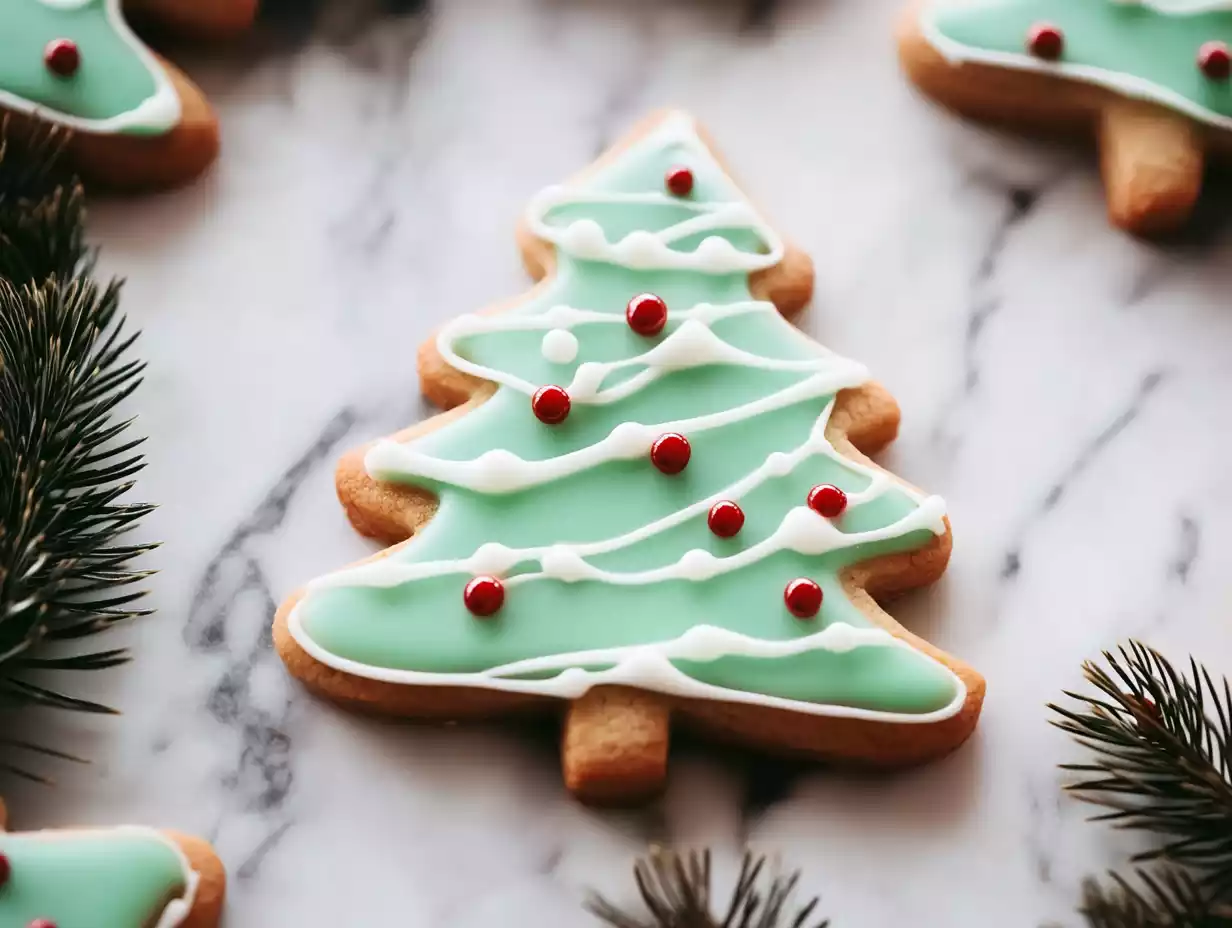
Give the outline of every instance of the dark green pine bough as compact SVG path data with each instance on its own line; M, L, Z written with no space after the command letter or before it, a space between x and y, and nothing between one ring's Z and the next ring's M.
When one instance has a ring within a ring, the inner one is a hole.
M144 365L128 356L134 337L124 334L118 308L120 284L97 285L92 278L93 256L83 240L83 193L75 179L63 177L55 168L64 136L50 133L29 140L0 130L0 714L0 766L19 775L41 779L29 766L34 755L71 756L13 735L19 710L40 706L94 712L113 711L63 690L66 673L111 667L128 659L125 651L92 649L81 641L142 612L134 604L145 592L136 586L147 575L130 564L151 545L121 543L121 536L153 507L124 501L133 479L144 463L127 422L116 419L115 407L138 387Z
M1133 641L1115 653L1105 652L1105 663L1087 662L1082 669L1095 694L1065 693L1073 701L1067 706L1053 705L1054 723L1094 754L1088 763L1062 765L1078 777L1067 789L1106 810L1094 819L1154 836L1154 846L1135 857L1136 869L1131 878L1113 873L1107 881L1085 880L1081 912L1090 928L1229 928L1232 924L1232 688L1225 677L1220 683L1191 658L1188 674L1178 671L1155 650ZM646 914L634 914L593 895L587 908L613 928L826 928L815 898L801 905L791 902L800 874L765 876L766 858L746 854L733 894L718 910L712 903L709 853L678 854L657 849L635 865L634 876ZM1008 928L1020 923L1008 912L1003 923Z

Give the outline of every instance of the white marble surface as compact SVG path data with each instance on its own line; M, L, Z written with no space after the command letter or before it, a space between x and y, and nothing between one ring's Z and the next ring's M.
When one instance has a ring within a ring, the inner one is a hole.
M1130 635L1232 671L1232 439L1227 432L1232 381L1232 236L1225 185L1188 241L1162 250L1108 229L1091 156L964 126L917 98L897 73L891 36L893 0L778 3L458 0L384 14L371 3L283 3L252 42L224 55L191 53L185 61L219 104L226 154L209 180L172 196L96 207L93 230L108 271L130 277L124 301L151 367L134 409L150 442L141 495L163 505L142 532L166 544L149 558L156 615L116 635L136 648L136 663L93 682L95 694L124 708L123 720L50 717L46 734L96 759L90 767L58 769L59 788L10 788L17 827L134 821L191 829L212 838L232 872L228 926L585 926L578 902L586 886L628 896L627 863L652 840L714 846L727 874L744 841L800 866L840 928L908 923L963 928L1073 924L1079 877L1123 859L1124 849L1062 793L1055 764L1078 754L1047 722L1043 704L1079 682L1079 662ZM413 362L416 345L441 321L523 287L510 230L533 191L575 169L649 107L680 103L701 115L775 223L816 257L819 287L805 327L836 349L866 362L901 400L905 425L887 464L950 502L957 547L947 579L896 608L908 624L985 672L990 691L979 733L953 758L924 770L887 778L781 768L691 747L676 755L664 802L640 813L592 813L562 793L552 741L490 730L431 730L364 720L309 698L286 676L267 639L274 604L304 580L370 550L347 526L332 494L331 463L345 447L422 417Z

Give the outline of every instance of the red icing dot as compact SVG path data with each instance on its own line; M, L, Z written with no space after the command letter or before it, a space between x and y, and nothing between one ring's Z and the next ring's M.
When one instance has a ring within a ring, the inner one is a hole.
M44 52L44 61L49 70L61 77L69 77L76 73L80 65L80 53L76 44L68 39L61 38L53 40L46 45Z
M56 924L51 920L42 918L38 918L30 922L27 928L57 928Z
M665 176L665 183L670 192L680 198L690 194L694 185L694 176L689 168L681 166L675 166L669 170Z
M652 444L650 454L652 462L656 468L665 474L674 475L683 471L689 462L691 455L691 448L687 439L682 435L672 432L668 432L658 437Z
M8 881L11 871L11 865L6 855L0 853L0 887L3 887Z
M534 395L532 399L532 409L536 417L545 424L554 425L560 423L568 416L571 408L571 400L566 390L558 386L548 385L540 388Z
M708 526L713 533L722 538L729 538L735 536L741 529L744 523L745 517L743 512L739 505L732 501L723 500L714 504L708 513Z
M466 586L464 592L464 603L467 609L473 614L480 617L488 617L494 615L503 605L505 594L504 586L499 579L491 576L483 575L473 578Z
M1232 56L1226 43L1219 41L1209 41L1202 45L1198 54L1198 63L1200 68L1209 79L1222 81L1227 80L1232 73Z
M639 334L647 337L656 335L661 332L667 320L667 307L664 301L654 294L643 293L630 300L626 310L626 318L630 327Z
M814 486L808 495L807 500L809 507L824 517L829 519L836 518L844 512L847 506L847 498L845 493L836 486L826 484Z
M1064 37L1060 28L1048 23L1038 23L1029 30L1026 44L1029 52L1037 57L1054 62L1061 57L1064 46Z
M791 581L784 590L784 599L788 609L796 618L807 619L816 616L822 606L823 592L816 582L807 578L798 578Z

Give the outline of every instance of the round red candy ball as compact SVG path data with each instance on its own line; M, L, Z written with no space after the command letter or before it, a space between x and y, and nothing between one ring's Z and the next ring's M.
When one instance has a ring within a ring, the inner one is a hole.
M505 594L503 583L497 578L485 575L474 577L466 586L464 592L464 604L471 613L479 617L490 617L500 610L504 602Z
M664 301L654 294L643 293L630 300L626 310L626 317L629 327L639 334L648 337L660 334L667 320L667 307Z
M1027 40L1027 49L1033 55L1044 60L1053 61L1057 60L1061 57L1064 47L1064 37L1060 28L1048 23L1040 23L1035 25L1029 30Z
M56 924L49 919L39 918L30 922L27 928L57 928Z
M738 504L729 500L723 500L714 504L708 513L708 525L711 531L716 535L723 538L730 538L736 535L741 529L745 520L744 513Z
M666 475L675 475L683 471L689 462L691 455L691 448L687 439L682 435L670 431L658 437L652 444L650 454L652 462L657 469Z
M816 582L807 578L798 578L791 581L784 590L784 600L789 611L796 617L800 619L814 618L820 610L823 598L823 592Z
M848 501L845 493L836 486L826 484L816 486L809 492L807 500L809 507L824 517L829 519L836 518L845 511Z
M676 196L683 197L691 194L694 184L694 176L689 168L681 166L675 166L669 170L665 176L665 183L669 191Z
M1203 73L1212 80L1225 81L1232 75L1232 56L1226 43L1219 41L1209 41L1201 46L1198 56L1198 64Z
M6 855L0 853L0 887L2 887L7 883L11 873L11 865L9 860Z
M44 52L44 62L48 69L60 77L69 77L76 73L80 65L80 53L76 43L68 39L61 38L53 40L46 45Z
M568 416L571 409L571 401L568 392L559 386L549 385L540 388L534 395L532 399L532 409L536 417L546 424L554 425L563 421Z

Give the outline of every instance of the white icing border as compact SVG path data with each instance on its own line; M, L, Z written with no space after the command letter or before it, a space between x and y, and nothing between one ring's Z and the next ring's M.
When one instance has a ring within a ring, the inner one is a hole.
M50 842L75 838L104 839L110 836L128 836L156 839L174 852L179 861L184 878L185 889L182 895L167 902L154 928L177 928L192 910L200 881L200 874L194 870L182 848L165 834L157 829L145 826L122 825L111 827L86 828L55 830L51 829L28 832L14 832L11 836Z
M134 34L120 12L119 0L103 0L108 21L117 34L145 66L155 83L155 92L133 109L106 119L90 119L67 114L34 102L0 88L0 106L78 130L101 134L122 132L135 129L145 129L161 132L171 131L179 122L182 115L182 104L168 74L154 55ZM44 5L71 10L86 6L91 0L40 0ZM98 79L106 80L105 74Z
M842 457L824 436L835 401L829 401L804 443L789 453L772 452L758 468L716 494L621 536L587 544L562 544L518 550L489 542L464 560L403 563L387 558L340 570L310 582L306 592L351 585L394 586L424 577L448 574L503 574L522 561L539 560L540 571L506 578L509 587L549 578L572 582L591 578L622 586L674 579L701 581L788 549L815 555L926 528L939 536L945 531L943 501L924 496L882 472ZM359 677L405 685L470 686L573 700L597 685L623 684L676 696L765 706L812 715L925 724L952 717L966 704L966 685L951 669L880 628L856 628L840 621L799 639L765 641L708 625L695 625L675 640L544 656L472 673L440 673L376 667L336 655L316 644L303 629L300 600L287 619L290 636L316 661ZM699 432L868 381L868 370L797 334L818 356L801 362L761 358L724 343L708 327L716 320L743 313L778 311L770 302L749 300L726 305L699 304L671 316L682 323L663 341L640 356L606 364L581 364L568 388L574 402L602 404L644 388L665 371L712 363L733 363L765 368L813 371L812 376L766 397L721 412L650 426L624 422L596 444L544 461L529 461L497 448L471 461L444 461L390 440L379 442L365 456L367 472L415 475L495 494L545 483L606 461L645 455L653 439L665 431ZM617 195L551 188L533 201L529 215L534 232L574 256L642 269L681 268L710 273L750 271L778 264L784 251L781 239L745 204L697 203L651 194ZM820 453L869 478L868 487L848 497L853 506L879 496L893 486L917 502L918 508L892 525L866 532L845 534L804 505L791 509L771 536L731 557L717 558L700 548L684 552L675 564L640 572L618 573L597 569L584 558L623 548L691 519L721 499L738 499L769 478L789 474L800 462ZM951 677L956 695L949 705L929 713L898 713L794 700L702 683L673 668L670 659L714 660L724 655L779 656L817 650L846 651L859 647L902 647L933 663ZM538 387L518 377L459 357L453 346L458 337L496 331L568 330L577 324L625 324L624 316L558 305L538 315L462 316L443 328L436 343L443 358L455 368L529 395ZM612 244L594 221L578 220L562 231L543 225L542 215L555 204L581 201L686 203L696 207L699 216L656 233L632 233ZM691 254L672 251L670 241L722 225L751 227L770 248L768 255L739 254L725 239L711 236ZM718 171L687 115L675 112L635 147L682 141ZM637 364L649 369L607 391L600 390L604 377L614 369ZM561 668L561 672L548 680L512 680L506 675ZM615 662L615 666L597 673L579 665Z
M1029 55L981 49L961 43L941 33L934 18L941 9L952 9L972 5L968 3L943 3L932 4L922 12L919 19L921 34L950 64L971 62L1069 78L1098 86L1129 98L1153 102L1182 113L1200 122L1227 130L1232 130L1232 118L1207 109L1178 93L1148 80L1124 73L1091 66L1060 61L1050 61ZM1167 10L1148 2L1147 5L1165 15L1194 12L1198 10Z

